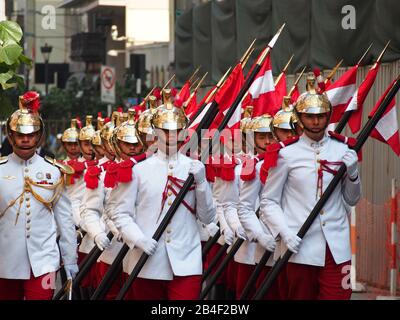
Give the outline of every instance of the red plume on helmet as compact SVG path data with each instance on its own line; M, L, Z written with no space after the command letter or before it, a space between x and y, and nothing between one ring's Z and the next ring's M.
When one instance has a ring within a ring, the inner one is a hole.
M81 129L82 128L82 124L81 120L79 116L76 117L78 128Z
M110 117L106 117L104 120L104 124L105 124L111 121Z
M123 113L123 109L120 105L117 109L117 112L122 113Z
M175 87L172 87L171 92L171 96L174 97L177 95L178 91Z
M22 96L20 96L20 107L25 108L31 111L32 112L39 112L40 106L40 96L38 92L34 91L28 91Z
M316 68L313 69L313 72L316 78L318 85L320 93L326 92L325 91L325 85L323 77L321 74L320 69L316 67Z
M152 95L156 97L158 99L156 100L161 100L161 89L158 87L156 87L153 91Z

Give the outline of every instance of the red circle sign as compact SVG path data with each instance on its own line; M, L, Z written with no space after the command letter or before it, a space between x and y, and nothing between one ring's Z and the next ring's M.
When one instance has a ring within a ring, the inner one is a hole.
M111 89L114 85L116 80L115 75L112 69L111 69L107 67L105 68L104 68L102 73L101 76L103 86L107 89Z

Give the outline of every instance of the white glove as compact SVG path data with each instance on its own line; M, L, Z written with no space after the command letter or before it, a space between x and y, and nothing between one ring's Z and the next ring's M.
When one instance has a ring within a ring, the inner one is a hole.
M116 227L112 220L108 219L106 220L106 224L108 228L113 234L117 241L121 241L121 235L119 231Z
M194 161L190 163L189 173L193 174L195 182L199 185L200 184L204 182L206 178L205 168L203 164L201 162L197 161Z
M135 246L136 246L142 250L147 254L150 256L154 254L156 252L157 246L157 241L152 238L149 238L144 236L140 238L135 242Z
M350 178L354 180L357 177L358 173L358 166L357 161L358 163L358 158L357 154L354 150L350 149L344 155L342 160L344 164L345 164L347 169L347 173Z
M75 278L77 273L78 273L79 269L77 264L73 264L71 265L65 265L64 268L67 278L67 279L72 280Z
M257 237L257 241L262 247L268 251L273 252L274 252L276 246L276 242L274 238L270 235L263 232L259 235Z
M111 243L107 236L105 232L101 232L95 236L94 240L98 248L103 251L105 249L109 247L110 247Z
M234 234L231 229L227 228L225 230L224 228L223 234L225 242L226 243L229 245L233 245L232 244L234 240Z
M237 226L234 230L235 230L235 233L236 237L240 238L244 240L247 240L247 236L245 231L243 227L241 226L243 225L241 225Z
M288 249L292 252L296 254L298 253L301 242L302 239L298 237L295 233L288 229L283 232L280 233L281 237Z
M213 221L212 223L211 223L207 225L206 224L206 228L210 236L212 237L218 232L219 228Z

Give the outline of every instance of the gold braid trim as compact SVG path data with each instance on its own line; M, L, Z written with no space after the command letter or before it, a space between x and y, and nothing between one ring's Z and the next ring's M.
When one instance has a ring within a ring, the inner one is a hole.
M62 174L60 178L55 185L47 185L39 184L35 182L29 177L25 177L24 189L21 194L8 205L0 214L0 218L2 218L6 212L10 207L14 206L18 199L20 199L19 206L16 217L15 224L16 226L20 212L20 211L24 198L25 193L31 193L35 199L41 203L51 212L53 207L58 201L61 196L64 186L64 178ZM32 186L34 186L48 190L54 190L53 196L48 200L44 199L37 193L33 190Z

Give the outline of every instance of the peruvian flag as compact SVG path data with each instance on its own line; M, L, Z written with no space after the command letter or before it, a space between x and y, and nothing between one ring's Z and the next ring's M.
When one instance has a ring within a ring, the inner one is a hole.
M185 101L183 105L186 106L185 111L186 114L188 118L191 118L192 115L194 115L197 109L197 92L193 92L193 94Z
M191 84L188 80L181 89L176 95L174 100L174 104L178 107L181 107L185 101L187 101L190 95L190 88Z
M332 106L332 112L331 116L330 123L335 123L339 122L345 110L351 99L356 91L356 84L358 65L356 65L344 73L341 77L328 87L326 91L325 91Z
M268 55L265 60L255 79L248 90L252 98L252 103L254 107L253 112L253 117L259 116L268 113L273 116L279 109L279 103L277 103L277 99L276 94L272 72L270 55Z
M294 89L291 95L291 103L294 104L296 102L300 95L299 88L298 90L298 85L296 84Z
M398 125L396 107L395 102L395 98L393 98L382 117L372 131L370 136L380 141L389 145L396 154L398 156L400 156L400 142ZM374 108L369 115L369 118L373 116L377 110L379 106L386 96L392 87L396 80L394 80L377 102Z
M283 100L283 97L287 95L286 79L286 75L283 71L279 76L279 78L275 86L276 96L276 100L279 106Z
M363 81L360 86L356 91L346 109L347 112L353 110L350 118L348 123L351 130L353 134L357 133L361 129L362 116L363 104L376 78L378 71L380 63L378 61L368 72L367 76Z
M215 96L215 100L218 104L220 112L217 115L210 128L217 128L221 123L223 119L231 107L244 83L244 78L241 63L238 63L227 79L222 87L218 91ZM238 129L240 123L242 110L239 105L236 108L234 113L228 122L227 127L232 129L237 127Z

